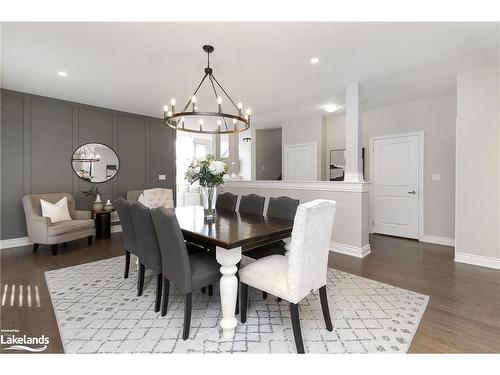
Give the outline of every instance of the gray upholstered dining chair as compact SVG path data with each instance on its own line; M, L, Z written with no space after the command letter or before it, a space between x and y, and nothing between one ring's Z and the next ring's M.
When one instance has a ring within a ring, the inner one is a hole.
M212 253L202 252L190 254L188 253L181 229L174 212L164 207L159 207L151 210L151 213L155 227L161 253L163 282L164 283L161 315L166 316L168 303L170 282L174 283L179 290L185 295L184 310L183 341L189 337L192 303L192 291L206 287L215 283L220 279L220 267Z
M87 237L89 246L92 244L92 238L95 233L95 224L91 217L91 211L85 211L77 210L74 195L67 193L46 193L42 194L30 194L22 197L22 201L25 214L28 235L30 240L33 244L33 252L37 251L40 244L44 244L51 245L52 255L57 255L57 244L64 243L74 240ZM52 223L50 218L42 216L42 212L40 199L43 199L51 203L55 203L64 197L67 197L68 208L70 216L72 220L68 220Z
M255 194L245 195L241 196L239 208L238 210L240 213L257 215L262 216L265 202L265 198Z
M236 208L237 200L237 195L235 195L229 192L224 192L226 193L219 194L216 201L216 209L219 210L229 211L234 212Z
M129 273L130 261L130 255L131 253L139 257L137 250L136 238L134 226L131 215L130 210L130 204L126 199L120 198L115 201L115 206L117 210L120 222L122 228L123 238L123 244L126 258L125 263L124 279L128 278Z
M299 316L299 302L315 290L319 290L320 299L327 331L333 330L330 316L326 290L329 247L336 209L336 202L326 200L315 200L303 204L298 207L293 228L291 244L286 256L280 255L271 255L257 260L239 270L239 276L241 283L241 322L245 324L248 301L248 287L250 286L269 293L288 301L290 306L292 325L297 350L300 354L304 352Z
M139 275L137 287L139 296L142 295L144 282L145 267L151 270L157 275L156 296L154 312L158 312L160 308L162 284L162 263L160 251L155 229L152 219L150 209L146 207L140 202L134 202L130 204L130 211L136 237L137 253L139 260Z

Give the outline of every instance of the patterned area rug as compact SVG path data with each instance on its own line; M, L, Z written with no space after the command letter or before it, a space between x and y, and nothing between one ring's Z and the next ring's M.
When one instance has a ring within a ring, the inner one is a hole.
M260 291L249 289L250 302L246 324L238 323L234 340L223 340L218 323L221 317L218 284L214 289L214 295L210 297L198 291L193 294L193 306L190 336L187 341L182 341L183 311L183 296L171 285L167 316L163 317L153 311L156 284L154 276L146 271L144 296L136 297L137 272L131 267L129 279L123 279L124 257L116 257L101 261L50 271L45 274L64 347L66 353L205 353L236 352L261 353L296 353L288 305L285 301L279 302L271 296L264 300ZM429 300L428 296L423 295L329 268L327 288L334 331L326 331L318 295L311 295L300 303L300 317L306 353L368 353L391 352L406 353Z

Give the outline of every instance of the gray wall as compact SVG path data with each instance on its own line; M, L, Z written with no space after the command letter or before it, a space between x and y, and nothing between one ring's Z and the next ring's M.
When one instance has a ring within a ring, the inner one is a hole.
M98 184L104 199L114 200L125 195L128 190L150 187L161 187L175 189L175 131L163 125L161 119L137 115L71 102L2 89L1 96L1 239L6 239L27 236L21 198L24 194L54 192L72 192L76 199L78 208L86 209L91 207L91 200L83 195L80 191L89 189L91 184L78 178L71 168L70 160L73 152L79 145L89 142L98 142L106 144L114 149L120 160L120 168L117 176L109 182ZM166 180L159 181L158 174L166 174Z
M255 134L255 139L256 155L255 159L256 163L256 180L276 180L282 173L282 131L281 127L276 129L256 129Z

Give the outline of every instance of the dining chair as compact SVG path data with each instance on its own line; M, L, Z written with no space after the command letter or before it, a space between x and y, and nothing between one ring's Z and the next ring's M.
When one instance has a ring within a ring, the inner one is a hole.
M115 206L117 210L123 235L123 245L125 253L125 267L124 278L127 279L129 275L130 261L130 255L131 253L135 255L139 258L137 250L136 238L135 231L129 207L130 203L126 200L122 198L115 201Z
M187 249L181 229L174 212L163 207L159 207L151 210L151 213L156 231L161 253L163 282L164 284L162 302L161 316L165 316L167 311L169 295L170 282L174 283L179 290L185 295L184 304L184 312L183 341L189 337L192 303L192 291L205 287L209 287L220 279L220 266L212 254L205 252L189 253Z
M304 349L299 318L299 302L315 290L319 290L321 305L327 331L333 331L328 304L326 286L327 265L329 252L329 247L336 209L336 202L325 200L316 200L302 204L298 207L292 232L291 246L286 256L282 255L271 255L257 260L239 270L239 277L241 284L241 306L240 310L241 322L245 324L248 302L248 287L250 286L277 296L289 302L293 330L297 352L304 353Z
M134 202L130 204L130 211L136 236L136 242L139 255L139 268L138 291L138 296L142 295L144 283L145 266L156 274L157 283L156 284L156 297L154 311L158 312L160 308L162 285L162 264L160 250L154 225L152 219L150 209L146 207L140 202Z
M293 221L299 204L299 200L284 196L281 196L276 198L270 197L266 217L276 218ZM285 241L279 241L250 250L244 253L245 256L254 259L259 259L271 255L284 255L286 251L285 246ZM263 292L263 299L267 299L267 292Z
M263 214L264 205L265 201L265 197L262 197L255 194L245 195L241 196L240 203L238 211L241 213L256 215L262 216Z
M219 210L229 211L234 212L236 208L237 200L237 195L235 195L229 192L224 192L226 193L219 194L216 201L216 209Z

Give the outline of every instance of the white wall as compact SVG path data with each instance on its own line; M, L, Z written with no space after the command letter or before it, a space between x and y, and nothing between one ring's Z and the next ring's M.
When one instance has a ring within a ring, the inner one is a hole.
M456 137L457 141L456 158L456 187L456 261L500 268L500 66L473 71L459 75L457 82L457 122Z
M250 130L239 133L239 149L240 175L243 180L250 180L252 172L252 142L255 142L255 139L252 139ZM250 138L250 141L243 141L244 138Z
M424 130L424 147L424 234L434 236L453 238L455 227L455 133L456 111L456 94L448 94L442 96L430 98L367 110L362 112L363 132L363 147L365 147L365 181L370 181L368 168L369 160L368 146L370 137ZM326 160L329 161L329 149L345 148L345 114L341 114L327 117L325 123L325 146ZM431 178L432 174L441 174L441 182L433 182ZM327 173L328 162L324 172Z
M312 116L300 117L283 121L282 136L283 150L285 150L285 145L305 143L317 143L317 174L319 181L324 173L324 154L325 143L323 141L322 135L323 131L322 126L323 121L322 116ZM284 154L283 156L282 155L284 161Z

